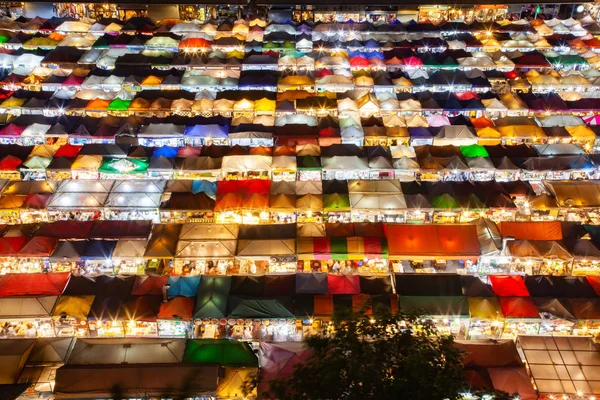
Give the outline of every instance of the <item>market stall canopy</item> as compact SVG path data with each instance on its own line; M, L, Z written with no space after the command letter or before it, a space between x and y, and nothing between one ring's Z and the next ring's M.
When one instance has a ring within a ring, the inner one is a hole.
M7 274L0 278L0 297L17 296L57 296L62 294L70 278L70 273L56 273L48 274L40 273L38 274Z
M421 259L461 259L478 258L481 254L475 225L404 225L388 224L386 227L390 257L398 259L413 259L417 257Z
M232 281L232 277L204 277L201 281L198 291L194 313L194 319L213 318L224 318L227 310L228 297L230 292Z
M165 396L173 397L182 396L192 392L196 396L214 396L216 392L218 369L217 365L209 366L201 366L185 364L144 364L100 365L96 364L87 366L67 365L57 369L54 394L56 398L64 399L76 397L85 398L112 397L111 388L117 384L125 397L136 397L140 395L140 388L144 388L143 393L148 396L156 397Z
M27 360L35 344L35 339L9 339L0 341L0 359L2 362L2 374L0 374L0 384L14 384L16 383Z
M183 359L184 363L199 364L215 364L223 366L245 366L254 367L258 366L258 361L256 356L248 344L244 342L225 340L201 339L189 340L188 339Z
M68 365L102 365L137 364L139 365L150 364L176 364L182 362L186 341L181 339L140 339L132 338L124 339L116 338L110 341L99 339L87 339L77 339L66 363Z
M395 274L395 279L396 293L403 296L463 296L461 280L459 275L453 274Z
M400 310L406 313L415 313L418 315L435 316L454 317L468 317L469 311L467 300L467 297L459 296L399 296L399 302Z

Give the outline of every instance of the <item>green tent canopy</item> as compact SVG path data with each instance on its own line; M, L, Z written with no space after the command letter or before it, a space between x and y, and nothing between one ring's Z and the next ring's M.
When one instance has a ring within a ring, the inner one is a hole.
M323 206L325 212L336 211L349 211L350 207L349 194L344 194L335 193L331 194L323 194Z
M237 366L258 367L258 360L248 343L223 339L195 339L193 340L188 340L186 346L183 358L183 363L204 364L217 364L223 366Z
M460 149L463 155L463 156L472 158L479 157L489 157L489 155L485 147L478 145L474 144L472 145L464 146L460 146Z
M413 312L427 316L460 316L469 317L469 310L467 297L463 296L400 296L398 301L399 301L400 310L407 313Z
M437 209L460 209L461 207L457 200L450 195L446 193L439 196L434 197L431 201L432 206Z
M131 103L131 100L125 100L118 98L116 98L110 102L107 108L108 111L127 111Z
M268 299L252 300L245 299L240 301L238 305L234 308L232 310L229 317L234 318L294 318L293 314L277 300Z
M133 174L146 173L150 160L149 158L121 158L105 157L98 171L102 173L115 174Z
M297 159L297 168L300 170L318 170L322 169L321 162L320 164L320 159L313 156L298 156Z
M194 319L215 318L225 318L227 306L228 297L231 286L231 277L203 277L198 288L194 317Z

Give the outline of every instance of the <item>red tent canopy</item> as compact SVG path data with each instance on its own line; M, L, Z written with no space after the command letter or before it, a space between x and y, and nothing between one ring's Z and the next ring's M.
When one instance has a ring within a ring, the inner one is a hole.
M176 157L181 158L195 157L199 157L201 153L201 147L187 146L182 147L178 148L177 152Z
M167 284L168 278L167 276L137 276L131 293L133 295L162 295L163 287Z
M92 221L88 222L68 221L60 221L52 223L43 223L35 233L36 235L43 236L47 236L60 238L83 239L89 238L89 234L93 225Z
M24 274L18 273L16 274L8 274L0 279L0 297L21 296L33 296L56 295L61 295L70 277L70 273L46 273Z
M505 317L512 318L540 318L540 315L538 309L533 301L530 297L499 297L498 299L503 313Z
M270 180L240 180L238 181L219 181L217 188L217 194L237 193L252 194L250 193L265 194L270 194Z
M406 66L419 67L423 65L423 63L421 59L415 56L411 56L409 57L403 58L402 60Z
M1 128L0 129L0 136L20 136L24 130L25 130L26 126L14 125L16 124L11 123L7 125L6 125Z
M518 275L490 275L490 282L492 286L492 289L496 295L509 297L510 296L517 296L526 297L530 296L529 292L522 277Z
M49 257L52 253L58 242L58 239L54 237L34 236L18 251L18 257Z
M355 275L328 275L328 292L331 294L360 294L360 283L359 276Z
M65 144L58 149L54 155L54 157L60 157L73 158L77 157L82 148L82 146L77 146L69 144Z
M159 319L178 319L191 320L195 304L195 298L179 296L172 299L165 303L162 303L157 317Z
M45 209L48 203L53 195L51 194L28 194L22 206L23 208L38 209Z
M210 48L212 44L211 42L206 40L202 38L187 38L180 41L179 46L180 49L185 49Z
M19 250L23 247L28 238L24 236L18 236L16 237L0 237L0 256L6 257L7 256L12 256L16 255Z
M61 84L61 85L66 86L78 86L82 84L85 79L85 77L77 76L73 74L70 74Z
M22 164L22 160L18 158L11 155L6 155L0 162L0 170L11 171L15 171Z
M600 276L587 276L586 278L598 296L600 296Z
M367 67L369 64L368 58L364 57L356 56L358 57L354 57L349 60L352 67Z
M95 221L92 226L88 236L91 238L101 238L105 239L116 238L147 238L151 232L152 224L150 221Z

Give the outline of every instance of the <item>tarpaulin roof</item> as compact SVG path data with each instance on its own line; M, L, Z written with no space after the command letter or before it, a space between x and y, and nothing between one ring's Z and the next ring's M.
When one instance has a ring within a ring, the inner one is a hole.
M530 295L525 283L520 275L491 275L490 280L494 293L499 296L525 296L525 297Z
M328 281L328 290L329 294L357 294L361 293L360 288L360 280L358 276L354 275L328 275L327 279Z
M469 310L467 297L461 296L399 296L399 302L400 308L402 311L407 313L414 312L418 314L423 314L427 316L469 316Z
M395 281L396 293L403 296L463 296L462 290L461 277L456 274L395 274Z
M295 274L295 286L296 284L295 292L298 294L323 294L327 293L328 289L328 274L324 273L314 273L310 274Z
M194 319L211 318L224 318L227 310L227 302L232 282L232 277L203 277L200 283L196 300L196 304L194 312Z
M562 240L562 231L560 222L554 221L541 221L537 222L502 222L497 225L503 237L511 236L518 240L524 239L529 240Z
M184 363L199 364L215 364L223 366L245 366L258 367L258 360L248 343L238 341L218 339L195 339L193 340L188 340L183 358Z
M167 295L170 297L182 296L187 297L195 297L198 292L198 288L200 284L201 280L201 276L169 276L167 284L170 286L167 290Z
M200 366L185 364L122 364L120 365L95 365L85 366L67 365L58 369L56 375L54 396L61 399L77 397L78 398L107 398L112 396L112 388L118 385L123 396L130 397L136 397L139 393L139 388L143 387L145 396L158 397L164 396L173 397L184 396L191 391L198 396L213 396L216 392L218 369L217 365L207 366Z
M56 304L52 313L53 316L59 316L63 315L83 320L87 320L90 310L94 300L95 296L91 295L83 296L66 296L62 295Z
M34 339L8 339L0 342L0 361L3 367L0 376L0 384L13 384L17 382L25 363L33 348L35 341Z
M193 315L194 305L195 300L193 298L185 297L176 297L174 298L162 303L158 312L157 319L191 320Z
M35 273L33 274L7 274L0 278L0 297L15 296L31 296L54 295L61 295L70 277L70 273L53 273L49 274L41 273Z
M454 259L477 258L480 254L479 242L475 225L404 225L388 224L386 227L390 257L401 258L412 258L416 257L429 259L434 258Z
M229 317L234 318L278 318L294 318L294 316L286 306L281 303L288 299L272 298L262 298L248 299L238 298L234 296L229 299L228 309L230 309L229 313Z
M537 306L530 297L499 297L498 300L503 313L506 318L532 318L539 319L540 315Z

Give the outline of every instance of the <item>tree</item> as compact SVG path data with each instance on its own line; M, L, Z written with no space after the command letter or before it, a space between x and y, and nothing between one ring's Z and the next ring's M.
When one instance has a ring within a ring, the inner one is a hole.
M334 317L327 333L305 338L306 345L314 351L306 363L297 365L291 377L269 382L270 393L263 394L263 398L318 400L412 399L427 400L461 400L465 383L461 351L455 347L451 336L439 335L433 325L417 316L398 313L393 315L385 311L374 316L348 312Z

